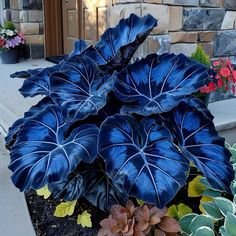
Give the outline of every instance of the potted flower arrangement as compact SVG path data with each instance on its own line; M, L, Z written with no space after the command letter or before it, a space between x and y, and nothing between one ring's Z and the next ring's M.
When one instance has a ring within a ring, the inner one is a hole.
M197 47L196 51L192 54L191 58L205 65L209 68L209 73L208 82L200 89L201 90L194 95L202 100L208 106L209 100L213 102L227 98L231 94L235 95L236 77L236 71L233 66L231 62L230 58L220 58L211 62L209 55L207 55L200 43Z
M211 67L215 74L210 76L209 82L206 86L202 87L200 91L204 94L208 94L212 92L215 101L224 99L226 97L231 94L235 95L236 77L236 71L232 65L230 58L220 58L218 59L213 62Z
M10 129L5 143L10 152L10 163L9 168L12 172L12 183L22 191L35 190L46 198L50 196L61 201L56 208L55 215L61 217L77 215L77 223L83 227L92 227L91 216L94 211L89 208L82 212L79 201L83 199L105 212L106 216L100 223L101 228L97 232L99 236L136 236L155 235L168 236L172 235L211 236L218 230L228 235L233 231L230 227L236 223L236 208L231 187L234 177L231 153L225 146L225 140L218 136L213 121L213 117L203 102L192 95L208 84L209 69L202 64L183 55L167 54L160 55L150 54L145 58L129 63L132 57L139 46L157 25L157 20L149 14L141 18L133 14L129 18L121 20L115 28L107 29L98 42L93 45L88 45L82 40L76 41L74 50L67 58L57 65L48 68L17 72L11 76L27 78L19 92L25 97L44 95L42 100L25 113L24 117L16 121ZM79 235L97 235L84 233Z
M19 53L18 49L21 45L25 44L25 41L22 33L18 33L13 23L11 22L5 22L4 26L2 27L0 27L0 53L1 63L6 64L11 64L18 63L19 61Z

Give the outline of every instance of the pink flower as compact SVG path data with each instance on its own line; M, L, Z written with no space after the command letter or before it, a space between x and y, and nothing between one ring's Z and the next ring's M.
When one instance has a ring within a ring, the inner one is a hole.
M216 67L220 65L220 61L214 61L213 64L214 67Z
M225 68L221 68L220 70L220 74L224 77L226 77L230 76L230 72L229 68L223 67Z
M218 87L221 88L223 87L223 83L224 84L222 79L219 79L217 82Z

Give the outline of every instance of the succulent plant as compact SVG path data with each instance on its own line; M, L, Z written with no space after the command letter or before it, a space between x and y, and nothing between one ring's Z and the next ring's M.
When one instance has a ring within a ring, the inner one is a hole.
M169 235L169 234L173 235L180 231L180 227L177 221L173 218L166 216L167 208L159 209L154 206L145 204L141 206L135 207L132 201L129 199L125 207L118 205L114 205L111 209L111 213L109 217L101 221L100 224L102 227L99 232L97 236L142 236L149 235L150 232L155 232L155 235Z
M235 198L233 202L226 198L222 197L215 197L212 202L201 203L205 213L204 215L198 215L193 213L187 215L180 219L179 223L180 223L183 234L194 236L200 235L209 236L219 235L220 234L224 236L236 236L236 214L235 216L236 210L236 204Z

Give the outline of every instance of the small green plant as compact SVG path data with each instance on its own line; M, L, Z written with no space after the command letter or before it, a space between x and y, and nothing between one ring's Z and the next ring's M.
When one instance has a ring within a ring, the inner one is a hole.
M199 236L203 235L208 236L220 235L225 236L236 236L236 207L235 200L233 202L226 198L220 197L215 197L212 202L208 202L202 203L203 208L205 213L204 215L189 214L180 219L179 223L180 223L182 229L182 233L184 233L187 235L195 236L199 235Z
M7 29L14 31L16 30L16 28L13 22L9 21L6 21L4 24L4 28Z
M205 51L202 46L202 45L199 44L197 47L195 52L191 55L191 59L195 60L207 66L210 66L211 64L210 57Z

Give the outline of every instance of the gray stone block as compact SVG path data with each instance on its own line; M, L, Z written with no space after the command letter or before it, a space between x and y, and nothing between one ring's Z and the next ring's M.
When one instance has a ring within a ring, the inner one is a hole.
M183 23L183 30L191 31L198 30L219 30L221 27L224 18L225 12L226 11L222 8L184 8L183 15L184 16Z
M20 22L19 11L20 10L11 10L11 21L16 22Z
M40 23L39 26L39 33L40 35L44 35L44 23Z
M24 23L27 22L28 22L28 12L24 10L20 11L20 13L19 18L20 16L20 22Z
M218 32L215 39L214 46L214 55L215 57L224 56L232 56L236 55L236 30L230 30L226 31Z
M225 0L225 7L228 11L228 9L232 10L236 10L236 0Z
M39 10L29 10L28 12L28 16L29 22L43 22L43 11Z
M31 45L30 48L30 55L31 59L35 59L44 58L44 45Z
M3 20L6 21L10 21L11 19L11 11L8 9L7 9L3 11Z
M173 5L180 5L195 6L199 6L199 0L164 0L164 2L162 3Z
M200 0L200 5L204 7L223 7L224 0Z

